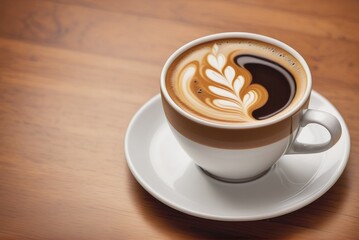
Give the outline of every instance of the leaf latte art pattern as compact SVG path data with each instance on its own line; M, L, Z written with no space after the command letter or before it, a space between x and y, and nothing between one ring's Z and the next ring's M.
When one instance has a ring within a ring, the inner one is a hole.
M230 52L226 54L222 53L218 45L214 44L209 52L199 61L193 61L184 66L179 75L179 93L186 102L186 105L189 106L201 116L215 120L234 122L245 122L258 121L252 115L253 111L263 106L268 101L268 94L265 88L258 84L251 84L252 80L252 75L248 70L235 64L234 60L236 56L236 52Z

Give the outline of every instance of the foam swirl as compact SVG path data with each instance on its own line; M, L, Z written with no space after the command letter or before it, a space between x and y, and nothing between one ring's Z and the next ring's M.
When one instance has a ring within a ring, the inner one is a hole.
M214 44L211 49L202 59L193 61L184 66L179 73L178 80L178 93L185 104L193 109L196 113L205 117L223 121L236 122L245 122L258 121L252 115L253 111L263 106L268 101L268 94L266 89L262 86L258 84L251 84L252 80L252 76L250 72L234 63L235 52L223 53L218 45Z

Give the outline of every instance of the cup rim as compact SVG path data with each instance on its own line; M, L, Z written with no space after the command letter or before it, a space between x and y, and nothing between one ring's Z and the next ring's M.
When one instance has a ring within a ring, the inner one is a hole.
M291 116L299 110L301 109L308 99L310 95L312 87L312 79L310 70L304 58L294 49L288 45L276 39L259 34L246 32L224 32L215 34L204 36L187 43L175 51L167 60L161 72L160 87L162 95L172 108L184 117L201 125L204 125L210 127L226 129L252 129L272 125L281 121ZM204 120L189 113L176 104L172 98L170 97L166 87L166 80L167 70L175 59L183 53L192 47L210 41L222 39L226 39L227 38L245 38L265 42L280 47L294 56L300 63L305 71L307 78L307 83L305 92L303 96L296 105L295 105L286 113L276 118L263 122L258 122L248 125L228 125Z

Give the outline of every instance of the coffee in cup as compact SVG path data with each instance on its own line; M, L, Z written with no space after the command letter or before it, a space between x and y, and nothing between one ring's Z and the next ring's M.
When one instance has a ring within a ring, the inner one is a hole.
M287 108L293 106L303 97L306 87L307 77L301 64L288 52L272 44L251 39L237 39L221 39L200 44L189 49L180 55L169 67L166 77L166 88L171 98L184 110L190 114L207 121L233 125L244 124L254 124L259 121L274 117L280 113L284 114Z
M329 113L308 109L312 82L310 71L304 59L294 49L279 41L262 35L247 33L222 33L204 37L193 41L178 49L168 60L163 69L161 77L161 92L164 111L170 127L173 133L180 144L197 165L210 175L220 180L239 182L254 179L264 174L283 154L304 153L311 153L324 151L334 145L341 135L341 127L339 121ZM295 140L302 128L309 123L316 123L325 127L331 135L331 140L325 143L311 144L302 144Z

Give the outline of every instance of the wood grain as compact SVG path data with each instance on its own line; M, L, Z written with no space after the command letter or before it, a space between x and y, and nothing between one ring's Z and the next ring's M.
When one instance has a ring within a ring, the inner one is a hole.
M265 1L219 1L215 0L171 1L63 0L0 0L0 239L182 239L247 238L304 239L357 239L359 223L359 126L359 79L359 2L354 0L331 1L287 1L283 0ZM326 194L309 206L287 215L263 221L226 223L195 218L172 209L159 202L141 188L127 168L123 147L124 135L129 121L138 108L159 91L159 75L164 62L171 53L184 43L204 35L223 31L246 31L264 34L280 39L297 49L307 61L312 71L315 89L329 99L339 110L348 124L351 136L351 152L348 166L340 179Z

